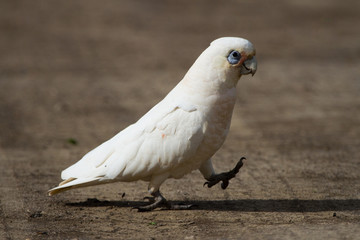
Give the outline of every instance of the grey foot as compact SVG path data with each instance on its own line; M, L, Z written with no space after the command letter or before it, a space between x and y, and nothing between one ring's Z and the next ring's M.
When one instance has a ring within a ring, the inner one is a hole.
M226 189L229 183L229 180L235 177L238 172L243 165L243 160L247 159L245 157L241 157L241 158L234 168L231 171L218 174L212 176L207 179L208 181L204 183L204 186L207 185L209 189L210 188L215 185L221 181L222 181L221 185L222 189Z
M170 204L161 194L158 190L157 192L153 193L153 197L147 197L143 198L146 199L150 201L150 203L149 205L137 207L138 211L140 212L151 211L157 208L165 209L170 210L185 210L189 209L194 206L191 204L187 205L183 205L179 204L179 205L174 204Z

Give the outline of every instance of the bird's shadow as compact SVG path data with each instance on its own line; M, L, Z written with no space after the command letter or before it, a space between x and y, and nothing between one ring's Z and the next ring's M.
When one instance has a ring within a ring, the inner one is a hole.
M355 199L333 200L333 199L317 200L282 199L245 199L241 200L226 200L204 201L185 201L181 202L175 201L171 201L171 203L179 204L194 205L191 209L196 210L227 211L254 212L309 212L332 211L351 211L360 210L360 199ZM80 207L103 207L107 206L114 207L130 207L134 208L148 204L148 202L144 201L101 201L95 198L96 199L88 199L82 202L66 203L67 206Z

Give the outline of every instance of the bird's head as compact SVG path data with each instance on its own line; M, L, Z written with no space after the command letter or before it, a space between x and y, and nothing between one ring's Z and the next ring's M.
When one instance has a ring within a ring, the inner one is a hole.
M250 74L254 75L257 69L257 62L255 58L256 51L251 42L247 40L242 38L230 37L225 37L214 40L211 44L209 49L213 50L214 58L214 63L220 66L220 67L233 70L239 73L239 75L245 75Z
M243 38L231 37L225 37L214 40L209 46L198 58L190 70L188 74L197 79L201 78L207 82L212 82L212 85L232 87L236 85L241 76L250 74L254 75L257 69L257 62L255 56L256 52L251 42Z

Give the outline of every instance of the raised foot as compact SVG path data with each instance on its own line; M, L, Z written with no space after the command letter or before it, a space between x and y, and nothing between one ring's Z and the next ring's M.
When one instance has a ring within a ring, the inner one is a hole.
M235 177L238 172L243 165L243 160L247 159L245 157L241 157L241 158L233 169L230 171L214 175L207 179L208 181L204 183L204 186L207 185L209 189L210 188L215 185L221 181L222 181L221 185L222 189L226 189L229 183L229 180Z

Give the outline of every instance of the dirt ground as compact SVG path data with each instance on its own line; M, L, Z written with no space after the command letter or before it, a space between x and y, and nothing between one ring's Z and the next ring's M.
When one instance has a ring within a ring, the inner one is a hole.
M266 1L251 0L239 1L109 1L4 1L0 4L0 239L360 239L360 30L360 4L358 0L340 1L310 0ZM199 54L215 39L222 36L240 36L251 40L257 49L258 71L254 77L243 77L238 85L238 99L229 136L223 147L213 158L217 171L229 170L242 155L247 159L240 173L224 192L218 185L210 189L203 187L204 180L199 172L194 172L179 180L168 180L162 187L163 195L172 201L195 204L194 209L183 211L157 211L140 213L132 208L146 203L143 197L148 195L146 182L119 183L75 190L51 197L47 197L47 190L60 183L60 172L95 147L135 121L160 100L176 85Z

